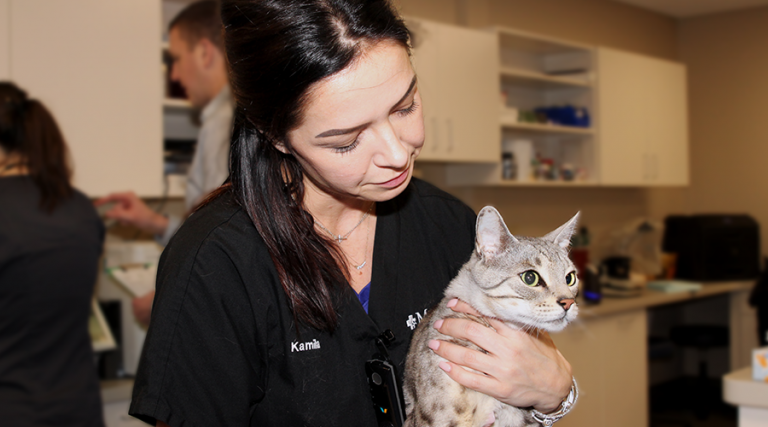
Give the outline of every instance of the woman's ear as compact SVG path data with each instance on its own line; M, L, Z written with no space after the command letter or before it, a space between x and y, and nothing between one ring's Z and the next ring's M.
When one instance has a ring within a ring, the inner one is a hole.
M285 154L291 154L287 147L283 141L278 141L274 143L275 148L276 148L280 151Z

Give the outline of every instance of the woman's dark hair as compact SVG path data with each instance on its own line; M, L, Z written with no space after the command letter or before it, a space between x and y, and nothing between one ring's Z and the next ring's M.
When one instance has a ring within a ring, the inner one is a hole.
M65 142L55 119L41 102L28 98L26 93L11 82L0 82L0 145L7 155L19 154L21 164L27 168L29 174L41 193L40 207L51 213L59 203L72 195L73 191L70 181L71 173L67 163L67 150Z
M300 125L312 85L347 68L367 49L379 42L390 41L409 49L409 31L387 0L223 0L221 14L225 32L224 36L232 89L237 102L230 156L230 189L238 202L247 212L267 245L295 318L298 322L320 330L333 331L338 323L334 287L346 284L348 279L347 264L338 248L315 230L313 217L302 207L304 192L302 168L293 155L285 154L275 147L278 143L291 150L288 132Z

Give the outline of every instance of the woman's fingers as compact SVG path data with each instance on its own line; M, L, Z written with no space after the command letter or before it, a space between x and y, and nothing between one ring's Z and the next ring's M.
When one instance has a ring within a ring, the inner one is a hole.
M431 340L429 345L438 355L450 361L472 369L486 373L492 367L493 363L492 357L486 353L443 340ZM438 328L442 333L461 339L467 340L469 338L456 336L465 334L455 334L446 332L449 327ZM479 327L484 327L474 322L464 321L468 323L473 323ZM448 320L459 320L457 319L446 319L446 324ZM471 333L466 336L472 336L475 334ZM435 326L440 325L437 321Z
M477 316L481 316L481 314L468 304L458 299L459 298L454 298L447 303L447 307L451 308L453 311L460 312Z
M493 397L503 402L520 407L534 406L545 413L557 406L570 387L571 367L557 349L548 333L538 330L518 330L496 319L484 318L488 323L483 324L466 317L439 319L434 325L439 332L459 340L469 341L486 351L479 351L446 341L432 340L429 345L435 353L447 360L439 366L453 379L462 385ZM453 299L448 305L456 312L479 316L467 303Z

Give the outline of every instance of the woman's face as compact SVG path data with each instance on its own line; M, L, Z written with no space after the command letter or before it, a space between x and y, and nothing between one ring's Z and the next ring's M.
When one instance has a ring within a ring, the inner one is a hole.
M288 140L294 153L304 170L308 198L314 191L342 200L352 198L361 200L380 201L388 200L398 195L410 181L415 160L424 142L424 131L421 101L416 85L416 79L407 52L402 46L389 42L383 42L368 48L359 59L346 69L316 84L311 90L301 125L288 133Z

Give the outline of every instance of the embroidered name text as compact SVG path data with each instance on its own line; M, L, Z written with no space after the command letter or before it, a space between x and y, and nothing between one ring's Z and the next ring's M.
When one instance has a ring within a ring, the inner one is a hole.
M291 352L299 352L303 351L320 349L320 342L316 339L308 342L298 343L300 342L291 342Z

